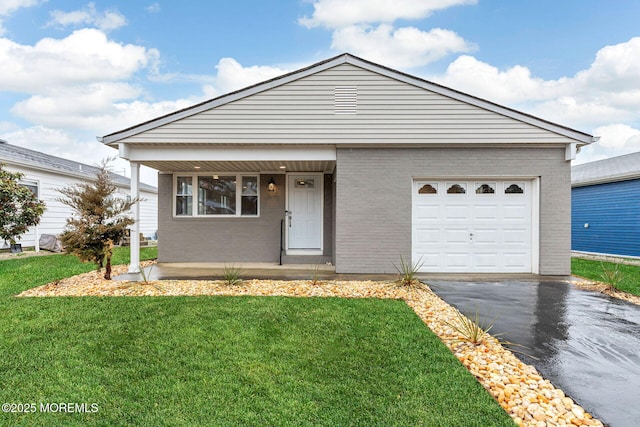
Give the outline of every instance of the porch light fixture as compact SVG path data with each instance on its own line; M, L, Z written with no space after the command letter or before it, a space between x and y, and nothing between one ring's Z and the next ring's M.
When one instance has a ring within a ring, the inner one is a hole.
M276 189L276 185L274 180L272 176L268 182L268 191L271 192L275 192Z

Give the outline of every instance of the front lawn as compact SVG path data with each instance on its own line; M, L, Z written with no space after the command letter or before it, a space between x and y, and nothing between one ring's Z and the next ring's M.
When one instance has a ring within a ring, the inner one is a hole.
M602 275L603 271L603 263L605 268L616 269L614 263L583 259L574 257L571 261L572 274L578 276L597 281L603 281ZM622 275L622 279L618 289L640 296L640 266L634 265L619 264L618 267Z
M91 268L63 255L0 261L0 403L35 404L36 413L0 413L0 425L352 425L513 426L511 419L404 302L396 300L364 299L263 297L140 297L14 298L10 294ZM88 412L41 412L42 408L59 409L61 403L71 403Z

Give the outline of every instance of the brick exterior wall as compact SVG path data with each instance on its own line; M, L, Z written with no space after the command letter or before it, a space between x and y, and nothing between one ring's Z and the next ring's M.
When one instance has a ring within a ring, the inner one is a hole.
M412 183L414 178L464 177L521 178L540 178L540 236L539 273L545 275L570 275L571 208L570 183L570 163L564 160L565 152L563 148L337 148L336 220L335 265L338 273L396 273L393 264L398 262L400 253L408 260L411 256Z
M260 218L247 217L227 218L173 218L173 176L169 174L159 174L158 187L158 214L159 262L278 262L280 249L280 221L284 218L286 191L285 174L273 174L277 189L275 194L269 193L267 187L271 175L262 175L260 181ZM324 255L332 257L333 225L333 212L332 175L325 175L324 216Z

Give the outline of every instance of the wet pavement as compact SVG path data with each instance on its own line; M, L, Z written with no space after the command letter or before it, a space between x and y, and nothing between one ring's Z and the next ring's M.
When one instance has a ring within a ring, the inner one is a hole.
M559 281L462 282L426 280L438 295L467 315L480 314L480 318L495 322L491 332L502 340L520 344L527 348L512 347L527 354L515 353L524 362L535 366L541 374L605 424L616 427L640 426L640 306L606 296L596 292L581 290L567 282Z

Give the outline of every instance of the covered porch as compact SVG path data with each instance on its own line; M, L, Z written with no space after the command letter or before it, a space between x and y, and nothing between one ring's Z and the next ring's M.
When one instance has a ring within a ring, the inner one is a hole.
M139 195L139 169L141 164L158 170L158 258L160 263L241 263L254 262L274 264L307 264L318 265L334 263L335 189L336 146L247 145L233 146L214 144L185 145L181 144L143 144L119 143L120 156L131 163L131 198ZM131 247L130 274L139 272L139 242L133 241ZM131 231L136 236L139 232L139 209L134 208L136 222Z

